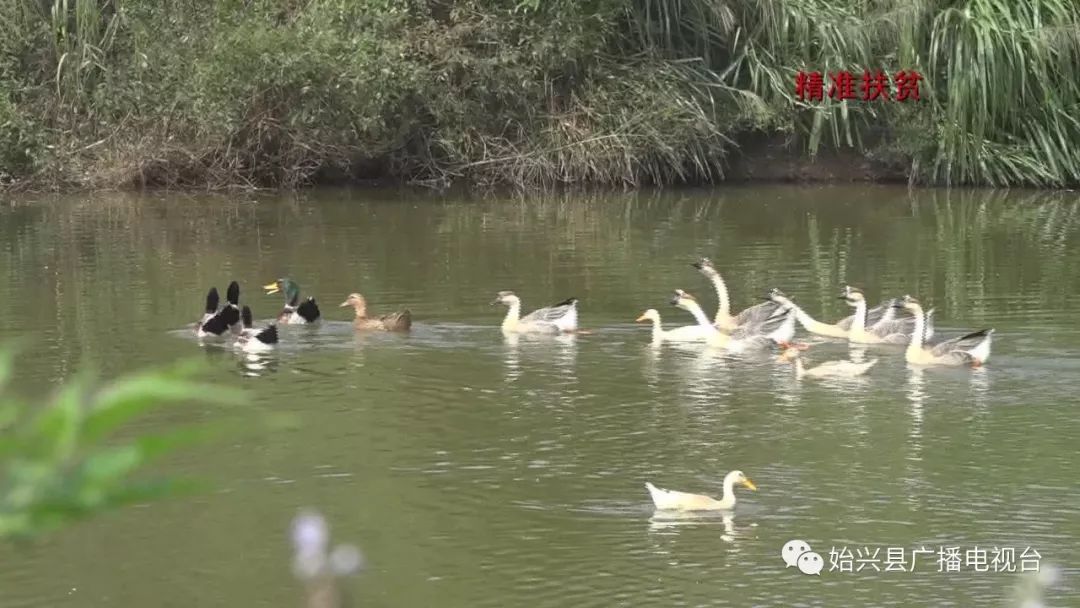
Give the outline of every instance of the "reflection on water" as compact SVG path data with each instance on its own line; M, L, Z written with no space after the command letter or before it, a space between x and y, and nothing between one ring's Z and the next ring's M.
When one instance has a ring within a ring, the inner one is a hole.
M257 353L241 352L237 354L237 358L240 368L244 376L255 377L261 376L277 371L278 365L278 361L277 357L270 353Z
M904 188L733 187L715 190L488 201L425 199L409 193L322 192L293 197L114 196L0 201L0 273L8 290L0 305L0 336L29 338L15 387L33 397L91 360L108 374L193 356L207 360L206 380L242 386L253 398L243 413L181 408L146 422L151 430L227 416L292 415L301 424L185 452L162 468L212 483L216 492L126 510L73 528L26 552L0 554L3 604L17 606L143 606L171 602L197 606L276 605L294 589L279 534L300 505L318 505L346 538L356 539L375 566L353 589L358 604L406 606L713 605L842 605L869 593L880 606L907 606L915 596L961 606L998 604L1011 585L1002 576L909 574L905 578L824 572L814 585L784 569L778 550L793 537L817 546L935 544L1036 546L1045 559L1067 564L1080 537L1076 399L1080 242L1080 205L1075 194L911 191ZM994 355L983 370L907 367L899 347L856 345L810 336L807 365L837 359L880 360L864 377L841 381L798 378L773 352L737 356L692 344L651 344L647 328L630 322L647 307L687 323L667 302L674 287L687 289L715 311L713 291L688 263L705 254L715 260L740 310L775 285L815 318L834 321L851 313L835 294L844 283L862 287L872 301L909 292L935 308L941 333L996 327ZM278 349L253 355L198 340L183 327L199 316L207 286L240 281L243 301L266 323L282 303L255 288L278 276L292 276L325 307L319 327L282 326ZM651 478L711 489L734 467L754 478L760 490L743 496L731 519L655 514L642 482ZM503 336L488 304L493 292L511 287L537 305L577 296L584 336ZM411 308L416 323L409 335L354 331L350 311L328 306L359 290L382 310ZM1061 606L1080 602L1080 590L1067 579L1055 592Z
M973 405L981 409L988 407L991 388L991 373L987 367L980 367L970 371L970 381L972 400Z
M732 542L736 539L736 530L734 524L734 514L730 512L716 513L668 511L658 510L649 519L649 531L656 532L674 531L681 526L691 525L696 526L720 523L723 527L724 532L720 537L723 541Z
M913 511L919 509L919 490L922 480L924 406L926 398L924 373L926 368L909 364L906 391L907 398L910 403L910 419L908 427L905 461L905 498L909 506Z
M505 347L505 382L510 383L517 381L524 371L522 366L558 370L562 385L572 384L576 379L577 370L576 366L577 336L573 334L550 335L546 334L523 334L510 333L502 335ZM523 350L526 361L522 362Z

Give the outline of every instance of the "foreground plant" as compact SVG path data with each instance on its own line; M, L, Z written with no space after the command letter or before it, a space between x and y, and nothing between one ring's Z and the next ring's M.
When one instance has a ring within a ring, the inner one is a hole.
M187 402L238 403L242 398L241 392L189 380L197 368L187 364L169 370L136 373L99 386L84 373L64 385L50 402L40 406L30 406L10 397L7 384L13 372L14 351L3 349L0 353L0 539L35 536L96 513L178 492L188 486L169 479L134 479L147 464L179 447L204 438L211 429L205 426L186 426L158 434L138 433L119 440L114 437L121 426L161 405Z

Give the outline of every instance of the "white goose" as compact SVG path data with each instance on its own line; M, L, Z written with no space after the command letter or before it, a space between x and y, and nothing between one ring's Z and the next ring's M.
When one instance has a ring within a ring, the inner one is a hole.
M718 309L713 321L714 325L720 330L729 332L746 325L751 325L763 322L769 318L776 310L776 305L772 302L764 302L748 308L733 316L729 313L731 307L728 289L725 282L709 258L701 258L700 261L690 264L702 274L709 279L715 290L718 300Z
M909 295L897 299L894 306L905 309L912 313L916 327L905 352L905 358L907 362L918 365L960 366L969 364L973 367L981 367L988 359L991 352L992 336L995 330L991 328L981 330L929 345L926 344L924 329L926 321L926 314L917 300Z
M521 299L511 291L500 291L491 303L493 305L501 303L509 307L501 326L503 333L553 333L576 332L578 328L577 298L570 298L552 306L539 309L521 318Z
M795 319L793 311L775 307L770 317L748 324L726 333L717 330L706 316L700 305L692 295L680 289L676 289L671 304L690 313L705 333L705 341L711 346L720 347L732 352L743 352L752 348L766 348L778 343L790 340L794 333Z
M851 315L835 323L827 323L814 319L779 289L774 288L769 293L769 299L778 304L792 308L800 325L807 331L814 334L829 337L847 339L855 315ZM871 327L884 320L891 320L895 314L891 305L892 301L890 300L868 310L866 324Z
M904 318L898 319L891 315L884 314L870 326L867 305L864 294L860 289L846 285L839 298L846 301L850 305L856 309L848 333L849 342L864 344L906 344L915 330L916 325L911 318ZM928 339L927 331L932 336L933 328L932 323L923 323L919 330L922 334L922 339Z
M683 511L701 511L732 510L737 502L734 492L734 485L738 483L751 490L757 490L756 485L739 470L733 470L726 475L723 482L723 494L720 500L708 496L658 488L649 482L645 483L656 509L660 510Z
M804 344L788 344L778 359L783 362L793 362L797 378L809 377L818 378L830 377L834 378L859 376L865 373L878 362L876 358L863 362L856 362L848 360L837 360L827 361L810 368L805 367L800 352L808 347Z

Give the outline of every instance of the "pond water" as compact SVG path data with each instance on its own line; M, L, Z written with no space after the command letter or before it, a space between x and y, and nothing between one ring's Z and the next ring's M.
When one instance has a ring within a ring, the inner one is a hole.
M1033 550L1065 575L1049 596L1053 605L1078 605L1080 379L1080 198L1076 194L910 191L903 188L753 186L712 190L495 200L441 199L415 193L319 191L293 196L101 196L0 200L0 339L25 339L14 388L40 397L90 363L105 376L194 357L208 362L205 380L246 389L250 404L224 407L196 404L167 408L136 425L148 433L182 424L227 421L241 430L173 456L154 471L206 482L207 491L104 514L28 546L0 549L0 606L296 606L303 595L290 573L289 522L302 506L325 512L335 540L359 544L370 567L347 583L354 606L997 606L1009 601L1022 575L995 571L993 549ZM940 333L995 327L993 355L984 369L910 369L898 347L850 348L845 342L809 338L808 363L851 356L880 358L864 379L840 384L797 378L773 357L719 357L690 346L650 348L648 327L632 322L646 308L658 308L669 326L692 319L667 303L674 288L687 289L715 311L713 290L689 263L708 255L727 279L736 309L756 303L768 288L780 287L813 316L830 322L850 313L836 295L845 282L863 287L872 302L909 293L934 306ZM258 287L287 275L318 300L327 321L319 328L284 327L279 349L259 358L199 343L183 329L199 316L207 287L239 280L243 299L264 322L277 314L282 302ZM507 341L497 329L505 309L488 304L504 288L521 295L526 311L577 296L585 336ZM655 514L643 482L716 496L729 469L745 471L759 491L739 490L735 516L673 519ZM365 294L374 313L410 307L416 320L412 335L355 336L339 303L354 290ZM791 539L801 539L823 556L825 571L813 577L785 567L780 550ZM939 572L939 548L960 547L961 572ZM915 571L885 571L888 550L904 550L905 570L919 547ZM831 571L830 549L843 564L846 547L862 572ZM986 550L988 572L974 571L980 550Z

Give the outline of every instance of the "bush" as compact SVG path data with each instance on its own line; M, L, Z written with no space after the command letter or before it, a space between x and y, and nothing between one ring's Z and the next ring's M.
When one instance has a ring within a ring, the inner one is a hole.
M14 174L42 183L90 186L290 186L371 176L445 184L455 180L529 188L573 184L634 184L718 180L737 140L791 133L809 158L824 146L847 149L908 166L913 180L933 183L1058 186L1080 182L1080 152L1070 143L1080 138L1080 84L1080 7L1070 0L1041 0L1013 4L963 0L924 2L832 0L632 0L464 0L395 2L391 0L217 0L209 5L188 0L0 0L0 117L0 157ZM922 104L802 103L792 97L795 74L801 70L877 70L918 69L925 77Z

